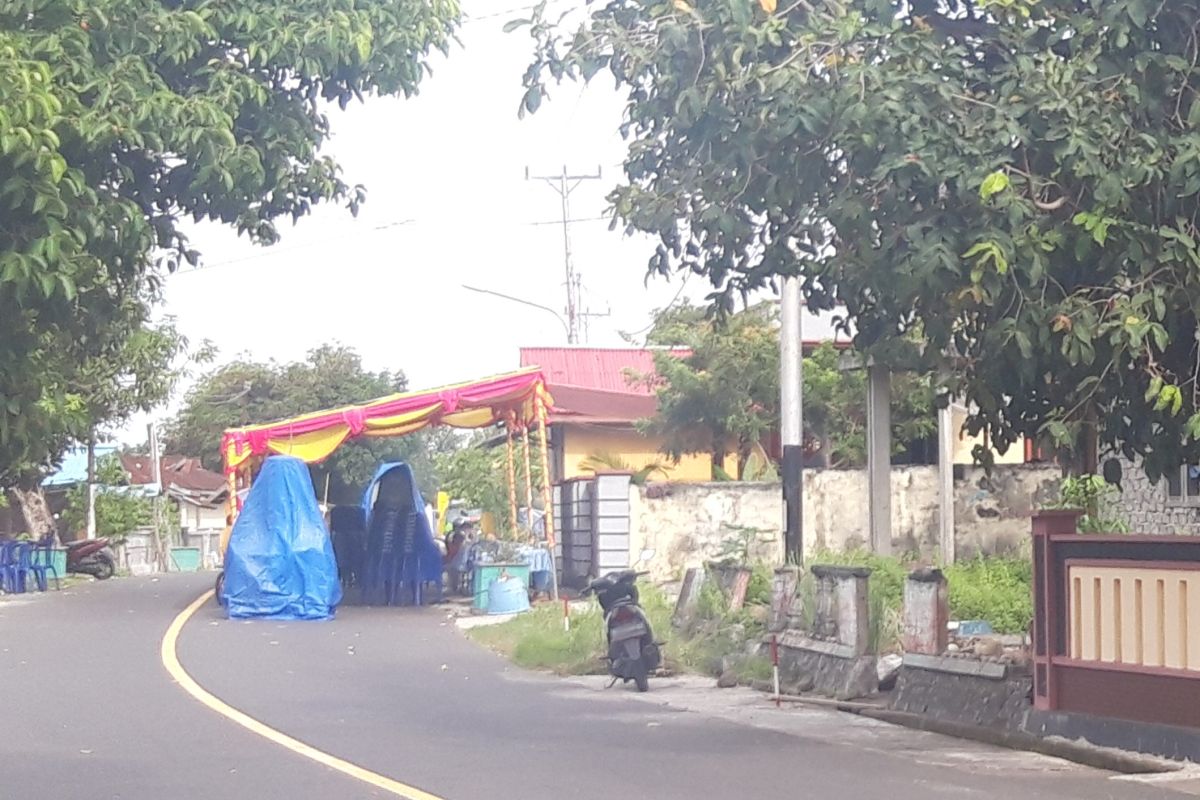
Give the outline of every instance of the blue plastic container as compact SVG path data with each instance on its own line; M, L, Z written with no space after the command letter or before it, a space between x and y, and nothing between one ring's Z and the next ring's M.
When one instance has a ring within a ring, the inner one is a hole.
M520 613L529 610L530 606L525 582L518 577L509 575L502 575L490 583L488 590L488 599L487 614L492 615Z

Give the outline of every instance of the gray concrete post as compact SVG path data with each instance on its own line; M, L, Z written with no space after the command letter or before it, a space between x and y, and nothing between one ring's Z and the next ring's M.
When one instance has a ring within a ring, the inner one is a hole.
M771 603L768 621L768 630L772 632L780 632L787 628L792 614L799 582L800 570L792 566L784 566L776 569L773 577Z
M947 581L939 569L922 568L911 573L905 583L904 590L902 643L906 654L942 655L948 648L948 624L949 618Z
M840 644L852 649L854 657L871 653L870 638L870 618L869 585L870 568L822 565L814 565L812 571L818 582L818 600L816 634L833 638Z
M871 363L868 367L867 435L869 514L871 547L874 552L881 555L890 555L892 548L891 513L891 484L890 371L886 365Z

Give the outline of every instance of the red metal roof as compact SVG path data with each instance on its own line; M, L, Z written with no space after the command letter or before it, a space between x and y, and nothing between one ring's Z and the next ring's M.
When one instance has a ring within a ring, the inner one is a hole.
M654 352L668 352L682 357L690 354L690 349L614 348L580 347L533 347L520 349L521 367L541 367L558 403L558 394L564 386L646 397L654 396L652 388L640 382L631 385L626 374L632 372L643 375L654 375Z

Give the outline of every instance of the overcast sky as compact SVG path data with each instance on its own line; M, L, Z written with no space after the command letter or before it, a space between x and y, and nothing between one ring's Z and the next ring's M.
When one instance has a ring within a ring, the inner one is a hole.
M295 360L322 343L339 342L356 348L369 369L404 370L415 389L507 371L517 366L519 346L565 344L564 327L552 314L463 289L464 284L495 290L563 311L565 300L561 213L558 193L542 182L524 180L527 165L534 174L602 171L603 179L582 182L571 196L571 234L575 268L582 277L584 309L609 316L588 318L588 344L621 345L621 331L645 331L650 313L680 296L700 300L707 291L701 279L643 281L653 241L608 231L605 196L618 180L625 147L618 133L624 101L602 74L590 88L567 84L557 88L535 116L517 119L522 74L531 50L527 32L502 33L504 21L520 15L521 0L465 0L461 42L446 59L438 56L418 98L377 98L331 113L333 136L326 150L342 164L348 182L365 184L369 198L356 220L343 208L328 206L284 229L281 243L262 249L213 224L193 228L193 244L204 254L202 269L178 273L167 280L163 313L175 316L182 331L195 343L207 338L218 346L222 363L243 354L256 359ZM146 416L127 425L121 439L144 441ZM555 10L579 4L578 0L556 0ZM172 408L153 415L161 420Z

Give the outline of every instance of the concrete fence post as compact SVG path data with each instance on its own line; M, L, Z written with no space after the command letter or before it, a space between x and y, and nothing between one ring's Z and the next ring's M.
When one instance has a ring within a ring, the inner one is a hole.
M768 620L768 630L772 632L780 632L787 628L792 614L799 582L800 571L798 567L792 566L785 566L776 569L773 578L770 610Z
M914 571L908 576L904 587L902 640L904 652L928 655L942 655L948 649L948 627L949 617L947 581L940 569L922 568Z
M871 568L821 565L813 565L812 572L818 581L817 616L814 633L834 640L852 650L855 657L871 653L869 586Z

